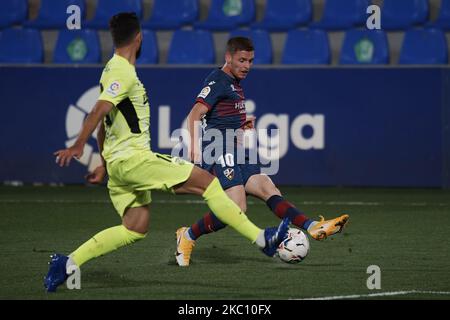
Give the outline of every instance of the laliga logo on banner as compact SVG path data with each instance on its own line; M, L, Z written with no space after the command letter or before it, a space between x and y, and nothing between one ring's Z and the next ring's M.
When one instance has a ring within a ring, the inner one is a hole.
M100 86L95 86L84 93L78 100L75 105L70 105L66 114L66 129L67 139L65 145L68 147L72 146L79 134L86 116L90 113L98 98L100 90ZM76 160L87 167L91 173L97 166L101 164L101 158L99 153L94 151L94 147L87 143L84 148L83 156L79 159ZM92 135L95 140L97 135L97 130L96 129Z

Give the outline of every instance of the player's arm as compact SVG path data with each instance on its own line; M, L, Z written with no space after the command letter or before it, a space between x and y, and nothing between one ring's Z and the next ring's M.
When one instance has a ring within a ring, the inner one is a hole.
M87 141L99 124L103 119L111 110L113 108L113 104L110 102L102 100L98 100L92 111L89 114L83 124L82 130L73 146L69 148L57 151L53 154L57 156L56 161L60 166L68 166L70 162L73 157L77 158L81 157L83 153L84 147Z
M197 102L193 107L191 111L188 116L188 128L190 136L191 141L190 146L190 153L189 151L190 160L197 164L200 160L200 148L198 144L198 124L201 119L209 110L207 106L203 103Z
M106 176L107 175L106 164L106 163L102 155L104 141L105 139L105 130L104 123L102 120L97 131L97 143L99 151L101 158L102 164L98 166L91 172L86 175L85 178L89 183L94 184L101 184Z

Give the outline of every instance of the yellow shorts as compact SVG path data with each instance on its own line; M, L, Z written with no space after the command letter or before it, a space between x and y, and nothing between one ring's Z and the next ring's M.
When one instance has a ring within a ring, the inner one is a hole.
M115 208L122 218L127 208L138 207L146 205L151 202L151 190L160 190L174 192L172 187L184 182L188 179L193 169L193 164L182 159L156 153L149 151L142 151L124 160L118 159L107 165L109 178L108 187L111 200Z

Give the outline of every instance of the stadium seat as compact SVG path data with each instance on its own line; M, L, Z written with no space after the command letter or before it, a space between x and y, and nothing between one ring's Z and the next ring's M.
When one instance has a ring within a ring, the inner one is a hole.
M54 52L53 61L55 63L65 63L69 64L74 63L80 64L91 63L101 63L101 51L99 39L96 31L85 29L80 30L61 30L59 33Z
M27 19L28 9L28 4L27 0L6 0L2 1L0 13L0 29L6 28L11 26L15 24L20 24Z
M413 29L406 32L401 50L399 62L401 64L448 64L448 56L447 41L444 33L439 29Z
M187 24L193 24L198 17L199 11L198 0L155 0L154 2L152 14L149 20L143 21L142 26L143 28L156 29L161 29L165 30L170 29L177 29Z
M155 34L153 31L149 30L142 30L143 38L142 48L141 55L137 61L137 64L157 64L159 59L157 39Z
M119 1L103 0L98 0L94 18L86 22L85 25L86 27L96 29L109 29L109 21L111 17L120 12L135 12L137 16L141 19L143 14L142 7L142 0L123 0Z
M384 0L383 6L382 8L381 27L386 30L405 30L413 26L426 24L429 14L429 5L428 0Z
M209 10L207 19L205 21L201 21L194 24L194 27L198 29L202 29L214 31L221 31L232 30L240 26L247 25L254 21L256 13L254 0L216 0L211 2L211 6Z
M263 21L252 24L252 28L259 29L265 29L271 31L287 31L295 28L299 26L308 24L312 18L312 5L311 0L283 0L283 5L280 5L280 0L267 0Z
M343 46L340 58L340 64L389 64L389 47L387 37L385 32L381 30L350 30L346 32Z
M436 21L430 23L430 26L443 29L444 30L449 31L450 29L450 1L444 1L441 1L441 7L440 5L439 15Z
M264 30L246 30L238 29L240 30L235 30L230 33L230 38L233 37L241 36L249 38L252 40L255 50L255 55L254 64L271 64L273 59L272 44L270 36L268 32Z
M33 28L44 29L59 29L66 28L67 20L69 16L67 13L67 8L71 5L76 5L80 7L81 15L81 26L83 26L86 9L85 2L84 0L41 0L41 4L39 10L37 18L33 20L25 22L24 26Z
M282 58L282 64L329 64L331 59L329 42L327 33L321 30L292 30L288 32Z
M30 29L19 29L13 28L11 29L6 29L0 32L0 63L42 63L44 58L42 40L40 32L38 30Z
M326 0L322 17L320 21L311 24L311 28L316 28L328 30L343 30L359 26L365 25L368 17L366 11L371 2L370 0Z
M199 30L178 30L174 32L169 49L168 60L168 64L211 64L215 63L215 56L214 43L212 35L209 31Z

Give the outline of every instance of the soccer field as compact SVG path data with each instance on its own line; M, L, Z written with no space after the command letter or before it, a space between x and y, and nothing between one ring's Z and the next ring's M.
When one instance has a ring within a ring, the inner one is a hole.
M70 290L61 285L56 294L46 294L42 285L50 253L57 252L67 254L100 230L121 223L111 204L105 187L0 187L0 258L0 299L296 299L312 298L413 299L450 299L450 191L427 189L282 188L286 198L313 218L322 213L326 218L342 213L350 214L350 221L344 232L323 242L311 241L311 250L306 260L294 266L265 256L246 240L230 229L201 238L194 249L192 265L186 269L175 265L175 231L179 226L189 225L208 211L200 198L154 193L150 230L146 239L135 244L89 262L83 266L81 276L81 290ZM257 199L249 198L248 216L260 227L277 225L279 220ZM369 290L366 285L368 277L367 268L372 265L380 266L381 273L381 289Z

